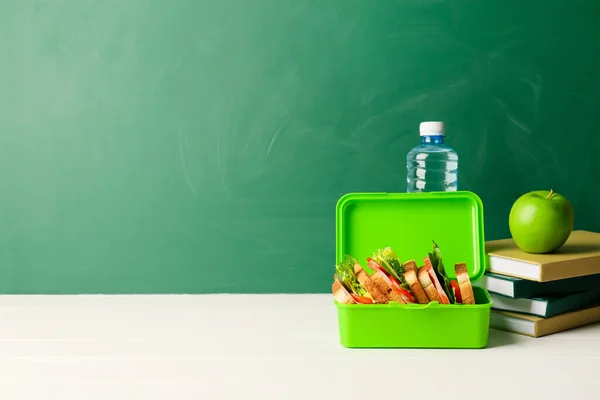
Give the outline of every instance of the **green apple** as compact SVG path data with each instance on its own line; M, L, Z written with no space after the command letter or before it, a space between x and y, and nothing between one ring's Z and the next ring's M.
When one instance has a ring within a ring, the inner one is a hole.
M557 250L564 245L574 227L574 211L570 202L563 196L553 191L540 190L524 194L516 200L511 209L509 217L509 226L512 237L518 247L524 252L538 254L549 253Z

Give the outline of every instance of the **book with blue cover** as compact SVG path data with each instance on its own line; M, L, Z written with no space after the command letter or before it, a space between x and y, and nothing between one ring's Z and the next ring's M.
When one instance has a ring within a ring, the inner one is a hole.
M556 295L530 298L512 298L500 295L496 293L490 292L490 296L493 303L492 309L497 310L517 312L547 318L563 313L594 305L600 305L600 290L597 289L560 295Z
M598 289L600 291L600 274L569 278L560 280L543 282L534 281L515 277L486 272L484 276L473 285L485 288L490 292L513 298L524 298L539 297L571 293Z

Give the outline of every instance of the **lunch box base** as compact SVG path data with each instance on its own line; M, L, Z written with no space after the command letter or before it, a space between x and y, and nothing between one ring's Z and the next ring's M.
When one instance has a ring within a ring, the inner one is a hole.
M396 303L384 304L335 304L337 308L340 345L349 348L483 348L487 346L488 340L490 314L492 302L487 290L479 287L473 287L476 305L453 304L447 305L438 303L401 305Z

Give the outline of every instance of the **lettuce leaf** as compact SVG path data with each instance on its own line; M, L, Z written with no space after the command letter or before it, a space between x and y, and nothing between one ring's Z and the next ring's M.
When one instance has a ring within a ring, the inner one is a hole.
M346 288L350 290L357 295L362 296L367 295L367 291L358 281L354 272L354 266L357 262L356 259L348 255L347 254L340 263L336 265L336 273L340 281Z
M373 254L373 259L385 269L389 274L393 276L398 280L400 284L405 284L406 282L404 275L405 270L402 264L399 260L396 254L390 247L386 247L385 249L380 249Z

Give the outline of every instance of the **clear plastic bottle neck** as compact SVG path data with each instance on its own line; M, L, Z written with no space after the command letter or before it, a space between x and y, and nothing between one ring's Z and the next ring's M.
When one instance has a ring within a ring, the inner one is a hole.
M444 135L429 135L427 136L421 136L421 144L444 144Z

